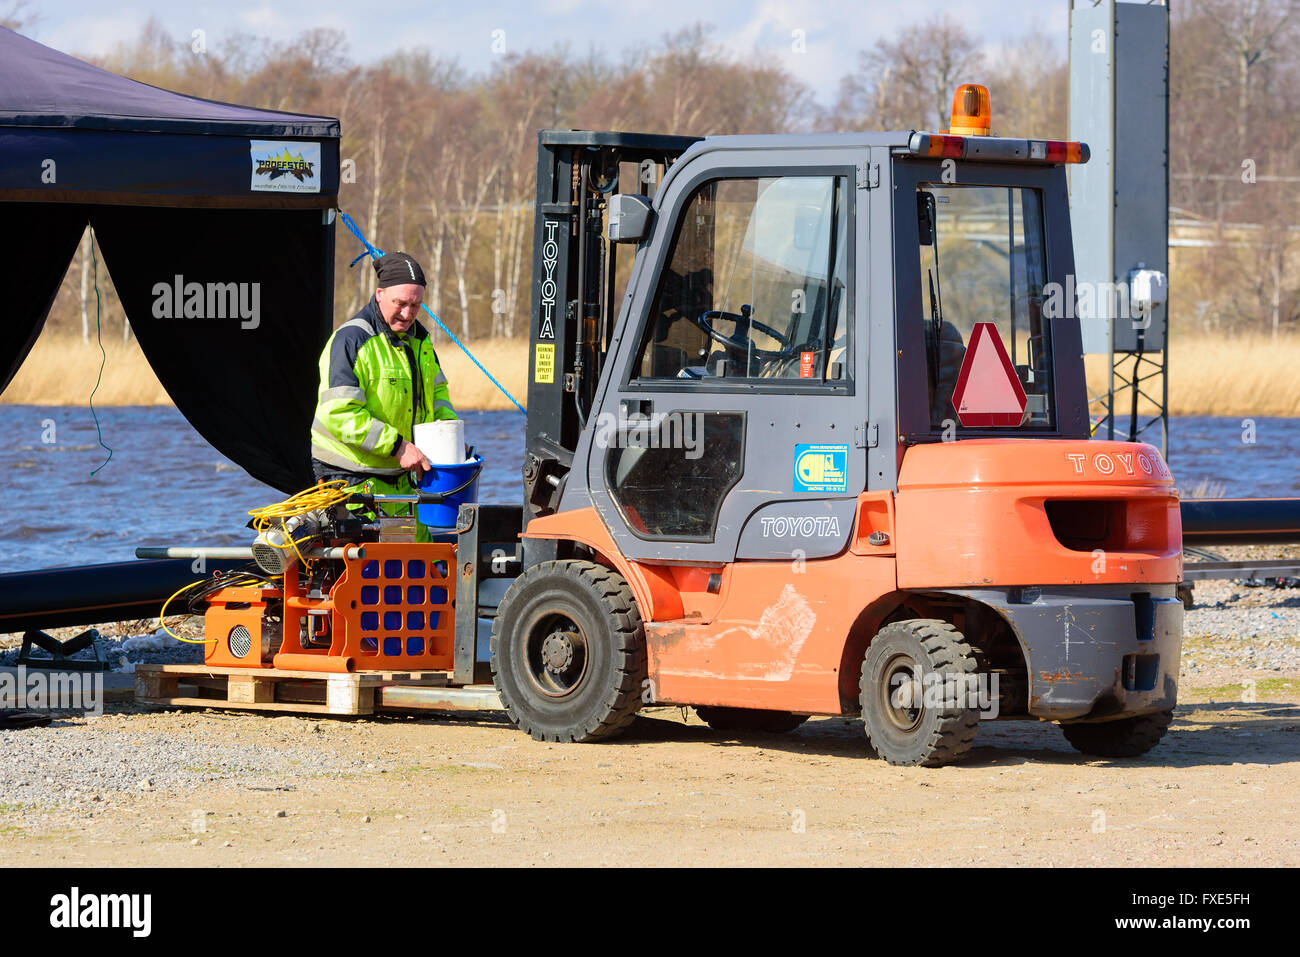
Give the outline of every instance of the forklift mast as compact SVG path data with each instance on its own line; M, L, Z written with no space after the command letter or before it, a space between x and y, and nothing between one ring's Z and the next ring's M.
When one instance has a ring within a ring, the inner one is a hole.
M531 298L527 439L523 471L526 519L554 512L589 410L617 318L618 248L606 238L605 229L610 197L624 191L650 196L673 162L699 138L651 134L557 130L541 130L538 139Z

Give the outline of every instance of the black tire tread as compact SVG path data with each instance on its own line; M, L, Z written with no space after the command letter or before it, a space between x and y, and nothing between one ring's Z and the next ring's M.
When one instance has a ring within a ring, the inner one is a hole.
M490 642L490 664L494 682L508 716L518 727L538 741L587 743L613 738L627 730L641 707L641 683L645 676L644 625L630 587L621 575L605 566L586 560L564 559L537 565L524 572L516 582L516 586L525 580L559 572L573 580L575 587L586 587L592 590L607 607L617 644L613 651L618 681L609 689L602 713L591 718L579 729L565 733L549 732L533 725L509 695L499 678L499 625L512 603L512 596L521 593L515 586L509 589L498 607Z
M714 706L695 706L696 715L714 730L727 732L780 734L792 732L804 723L808 716L785 711Z
M1116 758L1136 757L1146 753L1155 747L1167 732L1173 717L1172 709L1100 723L1063 724L1061 728L1067 741L1081 753L1099 757Z
M929 656L936 671L971 673L976 671L977 665L973 650L962 634L950 623L935 619L911 619L885 625L873 640L872 645L890 629L915 636ZM969 708L947 706L939 710L939 721L930 733L919 759L915 761L898 761L885 754L880 754L888 763L906 766L937 767L954 761L971 749L977 733L979 724L979 713ZM873 692L864 658L864 666L859 682L860 700L865 716L867 696ZM870 658L872 648L869 644L866 656Z

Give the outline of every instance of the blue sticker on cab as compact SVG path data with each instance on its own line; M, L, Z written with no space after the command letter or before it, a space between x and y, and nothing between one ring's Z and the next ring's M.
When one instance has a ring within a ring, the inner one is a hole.
M793 492L847 492L848 444L797 444L795 448L793 474Z

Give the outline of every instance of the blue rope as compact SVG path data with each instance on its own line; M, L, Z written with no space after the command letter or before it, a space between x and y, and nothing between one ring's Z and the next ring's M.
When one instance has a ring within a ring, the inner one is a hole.
M95 253L95 242L93 228L90 228L90 247L96 303L97 342L101 352L101 363L96 383L92 390L88 401L97 432L98 444L108 452L108 456L100 466L90 472L92 477L99 471L106 466L113 456L113 450L104 443L101 426L95 409L93 399L102 379L102 375L106 362L106 352L102 343L101 303L97 271L97 259Z
M525 408L509 393L456 336L438 316L434 314L426 304L422 302L421 307L488 378L515 406L521 412L526 412ZM339 209L340 219L347 228L365 246L365 251L353 260L349 268L354 266L363 258L368 255L377 260L384 255L384 251L374 246L367 240L354 221L347 213Z
M510 400L521 413L526 413L525 409L498 381L451 331L429 308L426 304L421 303L421 307L430 317L434 319L444 331L448 335L503 394Z

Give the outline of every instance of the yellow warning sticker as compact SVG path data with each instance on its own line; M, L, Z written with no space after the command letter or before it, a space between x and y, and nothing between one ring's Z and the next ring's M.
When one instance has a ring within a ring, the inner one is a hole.
M555 347L553 343L537 343L536 348L534 370L534 382L539 383L549 384L554 382L554 357Z

